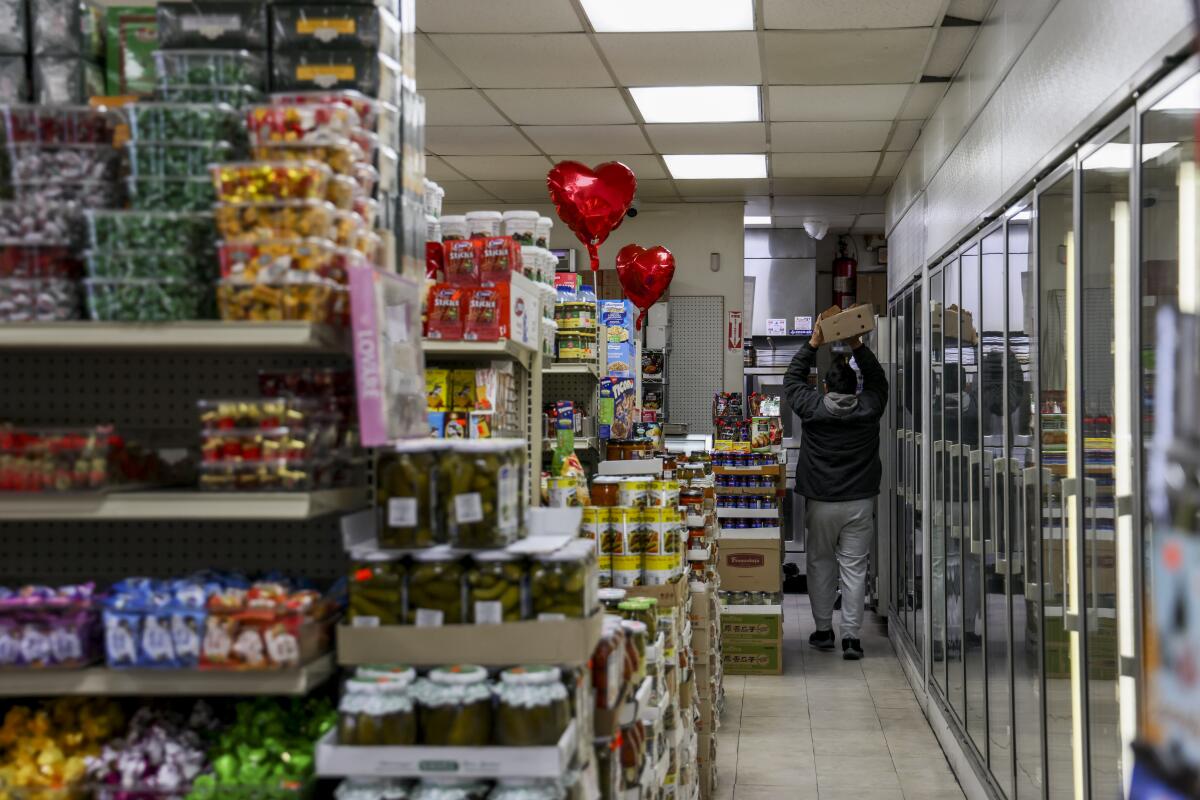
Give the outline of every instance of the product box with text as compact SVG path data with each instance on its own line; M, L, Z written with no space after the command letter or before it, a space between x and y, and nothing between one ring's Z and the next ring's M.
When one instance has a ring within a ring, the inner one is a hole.
M718 557L717 569L720 576L722 590L729 591L778 592L782 590L781 573L781 541L777 538L755 539L723 539Z

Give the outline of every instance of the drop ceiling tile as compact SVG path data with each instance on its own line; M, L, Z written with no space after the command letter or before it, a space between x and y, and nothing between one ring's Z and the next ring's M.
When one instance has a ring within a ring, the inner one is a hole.
M716 85L756 85L762 81L756 33L751 32L645 33L598 34L597 39L618 79L626 86Z
M983 20L992 4L992 0L950 0L946 13L947 15L975 21Z
M679 124L655 124L646 126L646 133L658 152L678 154L695 153L743 153L764 152L766 148L765 124L761 123L683 123Z
M739 198L766 194L769 189L767 179L721 179L719 180L678 180L674 182L681 196L685 198Z
M900 109L911 84L877 84L873 85L810 86L773 85L769 87L769 113L771 121L824 121L889 120L895 118Z
M482 126L430 126L425 129L427 150L438 155L532 155L537 153L537 149L512 126L506 125Z
M826 0L763 0L764 26L768 29L843 29L928 27L934 25L941 5L941 0L841 0L837 3Z
M892 123L887 121L855 121L847 122L816 121L812 122L776 122L771 124L771 152L835 152L878 151L882 149Z
M420 87L422 92L433 89L468 88L470 84L438 50L423 36L417 36L415 57L420 71Z
M899 118L906 120L923 120L931 117L936 106L949 88L949 83L918 83L913 86L912 91L900 112Z
M866 152L864 153L775 153L770 156L771 176L784 178L795 177L829 178L836 177L870 177L873 173L880 154Z
M776 228L802 228L805 221L813 217L817 217L825 222L829 226L826 236L848 230L852 224L855 217L851 215L839 215L816 214L795 217L787 216L774 218L773 223Z
M545 152L579 151L601 155L652 153L652 149L637 125L609 125L599 126L583 125L579 126L525 126L521 129Z
M867 193L870 195L884 195L890 190L896 179L892 176L881 175L874 178L871 183Z
M889 176L897 176L903 164L909 155L909 151L889 151L885 153L878 169L878 175Z
M443 159L453 168L469 178L476 180L530 180L543 179L553 164L544 156L450 156Z
M922 122L914 120L902 120L897 123L891 139L888 144L888 150L911 150L915 145L922 129Z
M647 180L664 179L668 177L664 168L656 156L645 154L614 154L600 155L591 154L587 155L550 155L551 160L556 163L567 160L576 161L594 167L601 163L609 161L619 161L633 170L640 186Z
M767 79L772 84L876 84L906 82L917 78L928 42L933 33L930 29L902 29L898 30L832 31L769 31L765 34Z
M775 182L776 188L776 195L773 201L773 213L777 216L833 215L856 215L864 210L863 198L859 196L839 196L827 194L811 193L793 196L780 196L778 186L798 182L803 179L788 179L781 182L778 178ZM851 181L864 181L860 186L865 188L867 179L838 179L847 184ZM809 183L819 186L820 182L809 179Z
M506 202L549 202L549 196L545 180L501 180L497 181L485 180L480 182L481 187Z
M433 155L426 155L426 177L434 181L445 181L462 180L463 176L459 174L441 159Z
M976 31L975 27L943 27L939 29L928 61L924 68L924 74L939 77L949 77L954 75L962 64L969 50Z
M446 194L443 202L448 204L462 202L486 201L491 202L496 202L495 198L472 181L459 180L439 182L439 185L445 190Z
M676 200L679 196L675 188L675 182L667 179L651 180L643 180L639 179L636 194L637 198L661 200L667 199Z
M556 0L506 0L499 2L492 0L416 0L416 15L420 30L428 32L468 33L574 32L583 30L582 24L570 4Z
M885 221L883 214L863 214L858 216L854 224L853 230L856 232L876 233L883 232Z
M780 194L796 195L860 195L866 192L871 179L865 177L845 178L776 178L772 181L773 188L776 195L776 211L780 208Z
M485 92L513 122L522 125L568 125L633 123L635 120L619 90L615 88L577 88L573 89L493 89Z
M479 88L570 87L591 87L612 86L611 79L586 35L581 33L561 34L434 34L429 38Z
M771 198L768 196L750 197L746 198L744 216L770 216L771 212Z
M434 126L459 125L506 125L507 121L480 93L473 89L448 89L446 90L423 90L422 94L427 102L427 125Z

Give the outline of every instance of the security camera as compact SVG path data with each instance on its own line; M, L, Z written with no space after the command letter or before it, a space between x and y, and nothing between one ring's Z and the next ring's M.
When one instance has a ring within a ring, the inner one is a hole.
M626 216L633 218L639 214L640 208L640 200L635 197L631 203L630 207L626 212Z
M829 225L827 221L813 218L815 219L807 219L802 223L805 230L813 239L818 240L823 239L828 230Z

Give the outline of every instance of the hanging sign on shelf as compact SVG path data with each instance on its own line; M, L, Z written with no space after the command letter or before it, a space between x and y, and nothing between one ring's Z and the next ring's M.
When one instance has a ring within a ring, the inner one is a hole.
M740 350L743 346L743 333L742 310L730 310L728 313L728 335L727 346L729 350Z
M810 315L795 316L794 321L794 328L791 333L794 335L811 335L813 330L813 317Z

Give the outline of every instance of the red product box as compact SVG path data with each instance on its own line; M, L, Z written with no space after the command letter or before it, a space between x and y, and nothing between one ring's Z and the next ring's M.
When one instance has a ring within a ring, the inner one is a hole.
M485 286L509 281L513 272L521 273L523 268L520 245L510 236L488 238L483 240L480 261L480 281Z
M463 338L470 341L496 341L503 337L507 337L509 285L500 284L496 286L471 289L466 291Z
M443 242L426 242L425 249L425 270L427 279L440 280L444 274L444 253Z
M455 240L445 243L445 262L446 282L455 286L479 286L481 277L482 240Z
M466 288L442 283L433 286L429 292L426 316L425 336L430 339L457 340L463 339L466 299L471 290Z

